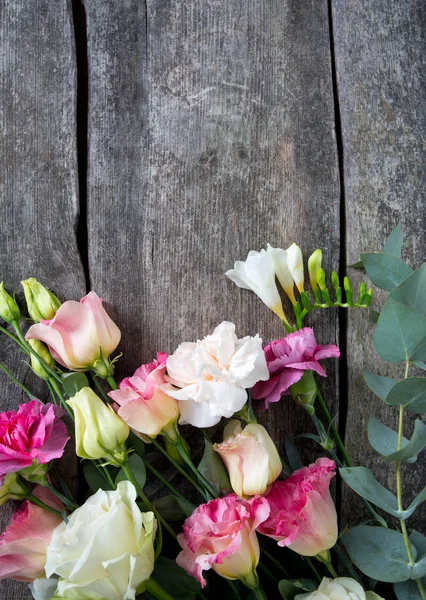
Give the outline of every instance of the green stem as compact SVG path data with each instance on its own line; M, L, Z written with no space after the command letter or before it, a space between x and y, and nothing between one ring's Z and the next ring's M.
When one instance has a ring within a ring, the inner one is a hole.
M149 592L159 600L175 600L173 596L171 595L154 580L151 578L149 578L146 583L146 590Z
M185 496L178 491L173 485L164 478L161 474L147 459L143 459L146 468L159 480L174 494L184 500L186 500Z
M173 459L161 445L155 439L151 439L153 444L171 463L188 481L192 485L197 489L204 498L208 500L204 491L194 479Z
M106 379L112 390L114 390L118 389L118 386L113 376L111 375L109 375Z
M262 553L274 564L283 575L285 578L289 578L289 574L287 572L278 560L271 554L267 551L263 545L264 544L260 544L261 550Z
M106 466L100 461L98 462L94 461L94 463L97 468L101 473L104 478L106 479L113 490L116 490L116 486Z
M62 514L59 510L54 509L42 501L40 500L35 496L31 494L28 494L24 497L26 498L34 504L40 507L53 514L55 514L61 517L62 519Z
M23 335L18 322L14 321L13 320L12 324L20 343L19 345L24 349L27 354L31 354L36 357L36 358L43 367L50 375L56 379L56 381L62 384L62 380L57 374L44 360L28 343Z
M109 398L101 384L96 376L92 374L92 379L96 387L103 398L107 403L111 403L111 399Z
M73 412L69 405L67 404L64 396L56 381L56 380L51 377L49 381L52 387L59 398L61 403L61 406L66 410L68 414L74 422L74 417Z
M319 583L322 581L322 578L318 572L311 558L309 557L304 557L306 561L311 569L315 576L315 577Z
M258 587L251 590L255 597L260 600L267 600L267 595L266 597L265 593L261 587Z
M177 535L164 518L160 515L156 509L151 503L143 491L141 487L134 476L128 464L129 463L123 463L121 466L125 474L128 479L134 486L146 509L153 512L158 520L161 524L169 533L176 540Z
M0 363L0 370L1 370L17 385L31 398L29 399L34 399L37 397L26 388L24 384L15 377L3 363Z
M197 478L201 483L211 497L212 499L218 497L218 495L209 482L193 463L180 441L176 445L177 450L184 461Z
M400 521L400 526L410 566L413 567L415 563L414 557L412 553L411 547L405 522L402 518ZM402 512L403 508L402 497L402 487L401 464L400 460L396 462L396 478L397 496L398 510ZM398 434L397 451L400 451L402 447L404 411L404 407L400 406L399 411ZM426 592L422 582L420 579L415 579L422 600L426 600ZM404 379L408 379L410 362L407 358Z
M326 562L325 565L328 571L333 578L338 578L338 575L335 570L331 562Z
M75 509L78 506L72 502L64 495L54 488L50 483L47 483L43 485L43 486L56 496L63 504L69 508Z
M237 599L238 600L242 600L242 598L237 586L234 581L227 579L226 581L231 588L233 592Z
M259 561L258 568L266 574L271 580L271 581L275 583L275 584L278 583L278 579L274 576L270 569L263 564L263 563Z

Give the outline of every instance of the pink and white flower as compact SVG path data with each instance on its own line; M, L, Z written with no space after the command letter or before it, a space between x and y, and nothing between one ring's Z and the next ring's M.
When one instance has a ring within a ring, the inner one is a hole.
M178 535L178 541L182 549L176 560L178 564L199 581L203 587L207 584L202 573L206 570L212 569L225 578L233 580L241 579L250 581L255 573L260 554L256 528L267 519L269 512L268 502L260 497L256 497L249 501L242 500L235 495L228 495L199 506L185 522L183 528L183 533Z
M91 292L79 301L68 301L61 305L52 320L40 320L40 323L33 325L26 334L26 339L37 339L47 344L52 355L57 362L69 369L75 371L84 371L93 368L97 361L106 361L119 344L121 335L120 330L108 315L102 305L102 301L95 292Z
M306 327L288 335L280 340L276 340L265 346L264 350L270 377L266 382L261 381L254 386L252 392L254 400L264 398L266 407L271 403L279 401L282 394L287 392L288 388L302 378L304 371L311 370L324 377L327 375L318 361L324 358L335 357L340 357L340 351L338 347L332 344L323 346L317 344L312 327Z
M53 531L62 521L61 517L35 505L26 500L13 515L11 523L0 537L0 579L11 578L16 580L29 582L43 575L47 558L47 549L52 537ZM38 486L32 494L52 508L60 511L63 507L53 494L44 488Z
M65 413L62 409L50 403L43 405L38 399L19 406L18 411L13 411L0 413L0 476L9 473L19 471L32 465L34 460L40 464L44 464L61 457L69 437L64 423L59 418Z
M238 339L235 333L235 325L229 322L224 322L215 328L214 333L195 343L182 343L167 360L168 382L179 389L165 389L166 393L179 401L180 417L180 424L191 424L197 427L209 427L218 423L222 417L230 417L244 406L247 399L246 388L251 388L257 381L269 379L269 374L260 336Z
M163 388L171 389L171 385L166 382L165 377L167 354L158 352L157 359L148 364L143 365L137 369L132 377L125 378L119 385L119 389L112 391L108 394L118 405L117 413L131 428L135 433L154 438L162 432L173 437L173 425L179 417L179 411L178 402L164 392Z
M337 541L338 531L336 510L329 491L329 484L335 473L336 464L327 458L321 458L308 467L304 467L296 471L284 481L275 481L264 496L270 507L270 513L268 519L261 524L258 529L259 533L275 539L279 546L287 546L296 552L304 556L314 556L333 547Z

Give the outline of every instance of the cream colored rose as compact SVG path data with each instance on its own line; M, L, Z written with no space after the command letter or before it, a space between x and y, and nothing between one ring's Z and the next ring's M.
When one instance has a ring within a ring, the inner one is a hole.
M136 492L134 486L128 481L121 481L114 492L99 490L69 517L68 523L62 523L55 529L47 551L46 574L50 578L54 573L60 577L55 598L78 598L84 599L101 598L105 600L135 600L136 590L140 584L149 578L154 568L154 542L156 527L156 520L152 512L141 513L136 503Z
M351 578L344 577L340 577L333 580L324 577L317 591L309 593L296 595L294 600L385 600L373 592L365 592L364 590L358 582Z

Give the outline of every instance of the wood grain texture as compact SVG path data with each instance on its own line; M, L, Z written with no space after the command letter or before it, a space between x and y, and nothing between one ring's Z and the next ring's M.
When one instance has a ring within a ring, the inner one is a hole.
M344 158L344 182L346 201L346 232L348 265L355 262L363 251L383 251L384 240L400 220L406 235L403 256L415 269L426 259L425 226L426 90L426 5L408 0L346 3L332 1L338 89L341 115ZM396 410L387 407L372 395L363 382L361 374L363 367L390 376L403 377L402 367L394 367L381 361L374 351L372 344L373 325L369 324L364 313L354 311L349 314L348 335L349 396L346 435L350 451L357 463L373 467L381 482L395 490L394 467L382 464L367 442L366 426L371 413L390 425L396 425ZM426 472L423 457L410 467L404 472L405 503L424 485ZM344 523L359 520L361 511L354 508L354 495L350 492L344 496ZM423 506L408 524L425 531L425 511ZM384 297L378 291L373 304L379 311ZM407 437L412 431L412 422L407 419L405 430Z
M17 290L21 279L34 276L47 285L51 285L61 298L79 298L84 291L84 277L80 264L75 235L78 211L76 167L75 112L75 71L72 21L70 3L64 0L53 3L48 0L23 0L22 2L6 1L0 3L0 121L2 133L0 139L0 161L2 165L0 176L1 218L0 222L1 258L1 275L10 290ZM41 394L36 379L22 361L23 356L2 336L0 340L0 361L5 362L26 385ZM16 409L19 403L28 399L0 372L0 380L2 388L1 410ZM27 585L10 581L0 581L0 597L6 600L22 600L31 597ZM72 452L65 467L70 485L76 474L76 460ZM1 508L0 530L9 522L13 507L9 504Z
M339 187L336 157L327 2L204 0L177 1L149 0L145 5L135 0L117 3L100 0L85 0L88 30L89 82L89 156L88 207L90 275L93 289L103 296L124 333L121 348L124 354L117 368L117 378L130 374L140 364L151 360L157 350L173 352L179 343L203 337L224 319L236 322L238 337L259 332L265 341L282 336L281 324L253 294L237 288L222 274L252 249L259 249L267 243L284 248L296 240L309 253L317 247L325 248L325 263L338 269L339 223ZM284 400L261 416L281 448L285 429L293 435L312 428L299 408ZM337 327L336 313L330 312L317 324L318 341L336 343ZM329 360L327 388L333 412L337 410L335 365Z

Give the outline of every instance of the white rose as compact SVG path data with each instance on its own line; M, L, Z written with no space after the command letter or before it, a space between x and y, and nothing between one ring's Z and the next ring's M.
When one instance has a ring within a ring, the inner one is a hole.
M99 490L69 517L68 523L62 523L55 529L47 551L47 559L45 570L48 577L57 574L60 578L55 598L67 598L115 600L135 600L135 593L139 585L150 577L154 567L154 542L156 526L156 520L152 512L141 513L136 503L136 492L134 486L128 481L121 481L114 492Z
M218 423L222 417L229 417L243 408L247 398L246 388L252 387L256 382L270 379L261 340L258 336L238 339L235 333L235 325L224 321L214 330L213 334L195 343L182 343L167 360L168 381L180 390L163 389L166 393L178 400L181 415L180 424L190 424L197 427L209 427Z
M263 248L260 252L254 251L250 251L247 257L246 261L236 261L234 264L234 269L229 270L224 274L235 283L238 287L251 290L275 313L279 316L281 320L286 320L283 310L281 299L275 281L275 268L273 259L270 252L268 253Z
M296 595L294 600L384 600L373 592L365 592L364 590L358 582L351 578L345 577L340 577L333 580L324 577L318 589L319 590L309 593Z

